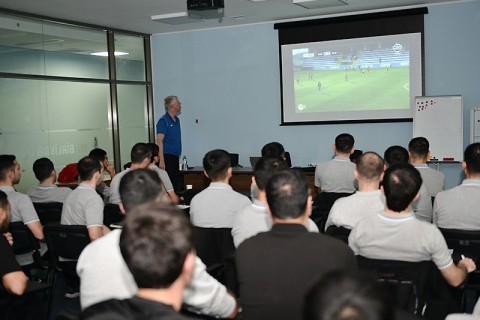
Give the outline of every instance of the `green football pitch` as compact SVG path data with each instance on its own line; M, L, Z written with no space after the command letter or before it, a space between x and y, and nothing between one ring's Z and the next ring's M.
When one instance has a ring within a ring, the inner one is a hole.
M409 84L409 70L407 66L400 68L384 68L365 70L352 70L298 71L294 73L296 112L354 111L388 109L409 108L410 101Z

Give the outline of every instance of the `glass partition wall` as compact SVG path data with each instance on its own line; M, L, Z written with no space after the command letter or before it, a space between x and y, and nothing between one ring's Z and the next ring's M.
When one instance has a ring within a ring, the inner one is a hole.
M151 91L149 37L145 35L49 21L36 18L0 13L0 154L15 154L24 171L20 184L15 187L24 193L31 186L37 183L32 170L33 161L45 156L52 160L58 173L67 164L76 162L96 147L106 150L118 172L130 158L130 150L135 142L154 141L152 95Z

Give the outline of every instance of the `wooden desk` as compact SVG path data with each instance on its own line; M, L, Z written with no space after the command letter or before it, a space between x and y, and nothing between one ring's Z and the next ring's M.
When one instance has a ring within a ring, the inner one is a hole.
M240 192L246 194L250 194L250 190L252 174L252 168L248 167L243 168L233 168L233 174L231 178L229 183L235 191ZM183 175L184 185L184 189L186 189L186 185L192 185L192 189L198 189L202 190L208 187L210 180L204 175L203 171L203 167L195 167L192 169L179 171ZM297 168L303 171L306 175L311 189L311 194L314 195L316 194L316 189L314 185L314 169L310 168Z

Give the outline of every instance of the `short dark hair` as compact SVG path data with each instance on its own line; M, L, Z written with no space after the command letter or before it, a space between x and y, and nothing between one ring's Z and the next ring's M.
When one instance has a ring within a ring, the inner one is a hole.
M210 179L214 181L219 180L225 178L227 171L231 166L230 154L226 151L221 149L216 149L211 151L210 151L204 156L203 161L203 166Z
M353 147L355 142L354 138L351 134L345 133L343 133L338 135L335 139L335 147L337 152L344 153L350 153Z
M356 163L356 168L359 175L367 179L376 179L380 178L384 170L384 162L382 158L378 154L374 152L365 152L357 158Z
M138 164L142 163L146 158L150 159L152 155L152 152L149 146L145 143L137 143L132 147L131 152L131 162L134 163Z
M190 222L182 212L174 206L151 202L135 208L126 215L123 229L120 238L120 251L139 288L168 288L180 275L183 269L183 265L187 255L193 249L192 238L192 228Z
M326 274L316 281L309 289L305 297L303 309L303 320L388 320L393 319L393 308L387 295L379 284L370 277L364 274L350 274L340 271L333 271ZM350 311L347 315L342 312Z
M470 173L476 174L480 173L480 143L475 143L471 144L465 149L464 154L464 160L466 164L467 171Z
M288 168L283 159L276 157L269 157L267 158L260 158L255 165L253 173L257 187L260 190L264 191L269 180L273 175L276 171L283 170L289 169Z
M420 189L422 182L421 176L418 170L408 163L396 163L389 167L385 172L382 183L386 199L387 207L396 212L400 212L406 209L414 199Z
M151 163L154 163L154 158L159 155L159 146L157 144L153 143L147 143L147 144L150 149L152 154L151 157Z
M417 137L415 138L414 138L409 142L408 149L413 156L416 157L420 157L424 159L427 158L429 150L429 142L426 138L422 137Z
M293 218L299 218L305 212L309 193L308 183L306 177L302 172L292 169L288 169L277 172L273 175L268 182L266 188L266 192L267 200L272 216L280 219Z
M5 155L0 155L0 180L5 180L9 171L12 170L15 164L16 157L13 155L9 155L3 154Z
M386 150L384 154L384 161L388 164L386 165L390 166L397 163L408 163L409 161L409 156L408 152L405 148L401 146L396 145L388 148Z
M270 142L262 147L261 152L261 156L265 158L266 157L284 158L285 150L283 146L283 145L277 142Z
M52 161L50 159L46 158L41 158L36 160L33 164L33 171L34 173L36 178L41 182L47 179L51 176L51 174L54 169L54 165Z
M92 179L93 175L97 172L101 172L102 168L102 166L99 160L90 156L86 156L79 161L77 166L78 168L79 176L81 181L87 181Z
M5 209L6 209L9 204L8 198L6 193L5 192L0 190L0 208Z
M121 200L126 212L130 212L135 207L147 202L155 200L163 193L162 183L158 174L154 171L147 169L139 169L137 170L129 171L124 175L120 181L119 188L119 192Z
M91 150L89 154L89 156L90 156L102 162L104 161L107 155L107 152L104 150L100 148L94 148L96 149Z

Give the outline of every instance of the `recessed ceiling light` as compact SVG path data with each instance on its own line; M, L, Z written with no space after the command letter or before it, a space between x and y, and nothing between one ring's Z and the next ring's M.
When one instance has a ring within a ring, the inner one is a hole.
M99 56L103 56L107 57L108 56L108 52L104 51L106 52L92 52L91 55ZM114 55L117 56L129 55L129 53L128 52L124 52L116 51L115 50Z

